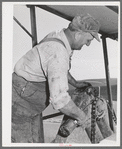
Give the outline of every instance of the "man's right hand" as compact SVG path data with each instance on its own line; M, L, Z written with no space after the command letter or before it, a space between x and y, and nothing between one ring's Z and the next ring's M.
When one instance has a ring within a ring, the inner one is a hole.
M86 116L84 112L79 108L78 108L72 100L70 100L67 105L66 105L62 108L58 110L60 111L66 115L74 119L75 120L77 120L77 125L82 126L80 125L84 125L83 124L86 120Z
M77 88L81 88L88 87L92 86L89 82L77 81L76 86Z

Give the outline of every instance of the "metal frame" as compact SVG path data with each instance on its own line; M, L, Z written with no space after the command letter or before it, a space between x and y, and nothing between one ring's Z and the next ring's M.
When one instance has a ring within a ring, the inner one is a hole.
M112 95L110 82L110 78L109 65L108 57L107 50L106 37L105 36L101 36L103 45L103 49L104 59L105 66L106 78L107 85L108 99L109 105L111 109L111 111L109 111L109 118L110 126L113 131L115 131L113 121L113 108Z
M69 21L73 20L72 19L72 17L68 15L65 14L53 9L53 8L48 7L50 6L44 5L35 5L35 6L50 12L65 19ZM105 32L101 31L99 31L100 34L105 36L107 38L108 37L115 40L116 39L118 38L118 33L114 34L106 34ZM105 6L110 9L116 13L118 13L118 8L115 6Z
M36 23L36 19L35 6L30 6L30 13L31 25L32 39L32 46L33 48L36 44L37 46L37 36ZM39 127L39 131L38 142L40 143L44 143L44 132L43 125L42 112L39 116L38 114L38 118L37 118L39 126L41 127Z
M54 10L45 5L27 5L28 8L30 8L30 14L31 24L31 28L32 36L22 24L14 17L13 18L20 27L32 38L32 47L34 47L37 43L37 38L36 25L36 21L35 6L50 12L55 14L68 20L71 21L72 18L70 16L64 15L64 14ZM101 39L102 37L103 49L104 59L105 67L106 77L107 87L108 97L109 105L111 109L111 112L109 112L109 118L110 126L113 131L115 131L114 129L113 118L112 120L113 114L113 106L112 97L110 81L109 66L108 56L107 51L106 38L108 37L114 39L116 39L118 35L118 33L113 35L108 35L104 33L101 32L100 34L102 34ZM45 116L42 119L42 115L39 116L39 119L40 129L44 130L43 129L43 125L42 120L43 120L57 116L62 115L63 115L63 114L59 112L60 113L57 113ZM44 134L42 133L43 134L39 134L39 142L44 142ZM114 7L108 6L106 6L110 9L117 13L118 13L118 10Z

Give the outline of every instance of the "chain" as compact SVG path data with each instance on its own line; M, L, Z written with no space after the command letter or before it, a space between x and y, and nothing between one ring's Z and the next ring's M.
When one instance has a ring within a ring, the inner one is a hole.
M92 105L91 110L91 143L96 143L95 134L96 136L96 116L97 118L96 113L96 105L97 101L98 97L97 99L98 96L94 96L92 93L92 91L90 88L87 92L89 96L90 95L92 100L91 105Z
M91 116L91 143L95 143L96 142L95 139L96 125L96 108L97 98L95 98L92 103Z

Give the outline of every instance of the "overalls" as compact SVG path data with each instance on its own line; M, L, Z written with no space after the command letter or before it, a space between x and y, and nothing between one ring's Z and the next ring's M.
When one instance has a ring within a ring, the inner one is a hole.
M44 109L48 106L49 93L48 86L47 82L42 82L38 83L34 82L29 82L24 79L24 78L17 76L14 72L12 75L12 142L21 143L44 142L43 137L44 139L43 132L43 124L41 119L41 115L40 115Z

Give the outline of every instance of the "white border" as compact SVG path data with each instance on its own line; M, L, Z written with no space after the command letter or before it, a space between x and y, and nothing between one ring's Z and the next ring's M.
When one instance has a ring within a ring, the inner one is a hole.
M115 6L113 5L118 5L119 7L120 3L119 1L112 2L114 1L107 1L109 2L104 1L92 2L94 1L88 2L65 2L59 1L61 2L57 1L59 2L1 2L4 3L10 3L14 5L17 4L22 4L20 5L27 4L32 4L37 5L35 4L41 5L45 4L46 5L91 5L92 6L97 5L95 6L104 5L102 6L108 5Z
M57 2L2 2L2 47L2 145L7 147L14 146L12 147L18 146L25 147L29 147L40 146L38 147L47 146L70 146L71 144L67 143L61 144L63 143L57 144L48 143L40 144L35 143L33 144L24 143L18 144L20 143L12 144L11 141L11 123L7 123L8 121L11 122L11 107L10 109L11 101L11 83L12 77L11 79L12 67L12 58L13 32L13 5L18 4L18 5L29 4L39 4L58 5L103 5L118 5L119 7L119 15L120 13L120 2L108 2L104 1L102 2ZM90 144L72 144L72 146L97 146L119 146L120 144L120 128L119 119L118 119L117 134L118 132L117 139L117 140L115 144L106 144L102 145L96 144L94 145ZM120 79L120 70L118 70L118 94L120 91L120 83L119 85ZM120 32L119 34L118 46L119 48L119 55L120 53ZM120 56L118 56L118 65L120 69ZM120 116L120 108L118 108L117 113L118 117ZM120 107L120 100L118 100L117 106ZM118 95L118 99L120 99L120 95ZM119 22L119 29L120 27L120 20Z

